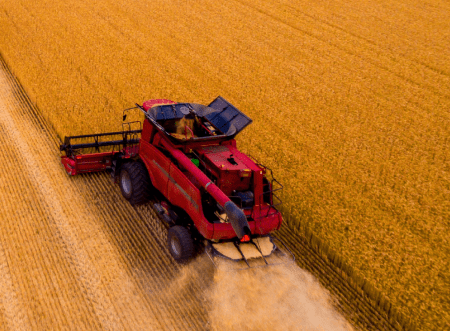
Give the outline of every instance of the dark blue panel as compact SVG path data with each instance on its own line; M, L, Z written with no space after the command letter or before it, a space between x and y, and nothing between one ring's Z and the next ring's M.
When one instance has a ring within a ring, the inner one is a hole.
M167 105L159 106L158 109L157 116L157 120L167 120L172 119L181 118L185 115L179 110L183 107L187 107L186 106L185 104L176 104L174 105Z
M236 132L232 133L234 135L238 133L248 125L252 122L252 120L228 102L226 100L219 96L208 106L219 111L208 115L207 118L217 127L226 134L230 130L236 129ZM231 134L231 130L229 133Z

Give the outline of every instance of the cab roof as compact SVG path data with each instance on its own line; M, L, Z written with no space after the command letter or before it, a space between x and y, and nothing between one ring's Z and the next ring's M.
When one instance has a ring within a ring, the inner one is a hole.
M226 136L230 137L234 137L248 125L252 123L252 120L223 98L219 96L207 106L194 103L175 103L171 104L157 105L147 109L146 116L148 119L155 123L159 121L174 119L180 119L189 114L194 114L200 117L204 117L210 122Z

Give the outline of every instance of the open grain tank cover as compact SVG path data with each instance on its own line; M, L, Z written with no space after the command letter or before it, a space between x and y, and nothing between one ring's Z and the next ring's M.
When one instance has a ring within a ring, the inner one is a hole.
M212 102L211 102L208 108L212 108L216 111L209 113L206 117L211 123L224 133L229 136L238 134L241 131L248 125L252 123L252 120L223 98L219 96Z
M204 117L209 120L212 124L227 136L234 136L241 131L252 122L252 120L220 96L208 106L192 103L180 103L165 105L161 105L155 106L147 110L147 116L156 121L161 121L173 119L180 119L189 114L189 113L193 113L200 117Z

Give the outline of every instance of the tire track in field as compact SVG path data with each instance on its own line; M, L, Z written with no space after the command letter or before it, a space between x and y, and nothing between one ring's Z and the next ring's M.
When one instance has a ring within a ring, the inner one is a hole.
M11 273L7 261L4 248L0 241L0 303L3 311L4 319L0 320L1 322L2 329L21 330L29 330L31 327L28 318L24 313L24 311L16 295L11 277Z
M86 291L78 281L79 276L74 269L63 240L50 215L41 202L41 198L34 188L34 184L29 177L22 175L27 172L19 156L14 145L4 148L12 142L2 141L2 160L8 160L6 164L13 163L12 169L3 169L3 175L10 175L4 183L14 183L8 188L14 191L17 198L8 195L7 201L11 201L12 209L25 211L12 220L8 216L9 226L3 240L8 241L9 255L12 262L21 258L20 255L27 257L33 266L26 266L20 269L20 263L15 269L16 281L21 287L24 302L30 303L25 310L29 315L35 329L45 329L54 328L62 325L71 329L100 329L101 327L91 303L87 300ZM24 102L16 90L17 86L13 78L9 76L13 97L19 102ZM28 283L23 286L23 278L30 273L30 268L33 272L33 277L37 280L31 289ZM35 116L31 115L26 119L27 123L32 122L36 125ZM47 301L51 301L54 308L46 309ZM44 126L38 126L43 134L46 130ZM5 228L5 222L1 229ZM21 252L18 248L23 248Z
M2 210L3 222L0 231L3 237L4 248L7 248L9 265L14 275L14 281L24 304L24 310L28 315L34 329L44 329L68 327L72 329L97 329L101 327L95 313L94 309L85 296L86 289L81 288L77 280L79 276L71 267L71 260L65 249L63 241L49 214L45 210L38 193L29 177L21 175L27 171L13 144L2 135L0 139L3 147L1 151L2 159L9 161L2 164L2 176L3 182L10 185L4 186L2 190L4 201Z
M30 146L26 144L39 136L30 134L30 126L23 131L10 113L15 110L19 111L9 95L8 106L4 106L0 116L0 121L6 130L4 132L16 146L22 158L28 173L25 174L35 183L40 196L47 208L47 210L55 224L60 235L64 241L69 255L73 260L72 262L84 283L90 300L94 306L104 329L117 329L122 328L108 296L104 291L101 286L100 278L78 238L69 224L68 216L63 209L60 198L53 188L45 168L36 163L36 152L32 153ZM2 76L3 96L12 93L6 89L8 84ZM27 135L23 134L29 130Z
M27 176L22 176L26 171L12 141L5 135L6 129L1 125L2 130L1 143L2 147L1 151L2 159L8 162L2 162L2 221L1 233L3 245L7 258L13 283L22 303L21 308L22 312L28 315L31 327L35 329L46 329L59 325L66 325L66 321L61 322L60 318L64 319L64 315L59 313L62 306L69 307L71 301L63 299L65 292L60 293L57 288L60 277L54 273L54 268L49 268L45 266L49 261L56 266L64 265L67 261L58 264L54 258L54 247L49 247L47 240L41 242L36 233L40 231L45 238L52 238L52 232L45 229L43 225L46 221L46 217L32 183ZM71 289L70 294L72 300L77 295ZM32 318L36 315L40 318Z

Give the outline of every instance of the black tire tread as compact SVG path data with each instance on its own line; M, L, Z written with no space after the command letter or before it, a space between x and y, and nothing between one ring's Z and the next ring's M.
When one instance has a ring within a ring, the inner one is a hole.
M145 166L142 162L137 161L135 162L130 162L126 163L122 166L124 170L128 172L131 181L132 187L132 196L127 200L133 205L137 205L142 204L148 202L150 195L151 182L149 176L148 172Z
M188 229L184 227L179 225L175 225L169 229L168 236L168 240L167 244L168 244L169 251L175 260L180 263L184 263L191 259L195 252L194 242ZM172 252L171 247L171 236L177 236L180 242L181 246L182 253L180 257L176 257L174 253Z

